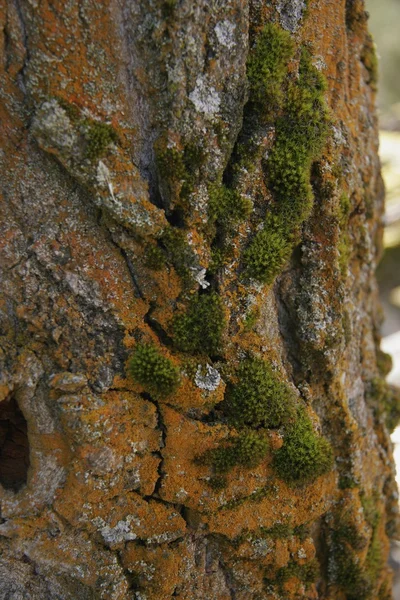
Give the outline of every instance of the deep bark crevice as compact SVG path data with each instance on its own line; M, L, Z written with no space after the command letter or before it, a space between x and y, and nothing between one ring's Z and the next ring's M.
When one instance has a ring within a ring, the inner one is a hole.
M11 397L0 403L0 484L6 489L17 492L27 483L28 471L30 463L29 455L30 451L29 442L27 432L27 423L14 397Z

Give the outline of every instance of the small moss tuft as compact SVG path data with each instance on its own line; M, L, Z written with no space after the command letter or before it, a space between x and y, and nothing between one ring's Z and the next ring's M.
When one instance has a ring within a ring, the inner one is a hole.
M224 474L231 470L234 466L241 466L247 468L254 468L260 464L265 458L269 450L269 445L268 440L264 434L250 430L243 430L237 437L229 439L227 443L224 443L218 447L209 450L202 455L198 460L199 463L211 466L217 475Z
M250 101L259 106L261 111L265 114L272 114L281 103L283 95L282 85L287 73L287 66L290 59L293 54L294 48L290 34L275 24L269 22L261 31L257 37L255 45L250 51L247 66L247 72L250 88Z
M295 399L292 391L278 376L265 361L255 358L244 360L237 371L238 383L229 385L224 403L224 409L231 423L238 427L248 426L253 427L277 427L288 421L294 414Z
M289 259L292 251L292 243L289 235L281 220L277 216L270 213L266 217L263 230L256 234L248 247L244 252L243 257L246 275L257 280L267 284L272 283L276 276L282 269Z
M164 231L159 241L165 250L168 261L172 264L176 272L181 278L184 284L185 285L190 283L192 279L190 268L195 264L195 256L187 241L186 231L170 226Z
M145 248L145 265L150 269L157 271L161 270L165 266L166 258L164 252L156 245L148 244Z
M146 391L158 397L162 397L172 393L176 389L179 384L179 371L169 359L160 354L157 348L151 344L141 343L137 345L129 363L129 372L133 379L144 387Z
M84 122L84 127L85 129L84 134L87 142L86 149L86 156L91 160L95 160L101 157L105 152L108 146L112 143L116 143L118 140L117 134L111 125L104 123L86 119Z
M314 480L321 475L328 472L333 467L333 454L332 449L328 441L315 433L311 420L303 409L299 409L296 420L288 427L283 446L277 451L274 458L273 465L279 477L289 483L305 484Z
M194 354L198 353L211 355L216 354L221 350L223 333L225 328L225 318L222 301L218 294L214 292L209 294L204 294L193 296L188 305L186 312L176 315L173 320L173 330L174 340L177 348L184 352Z
M361 54L361 60L366 68L368 72L369 76L368 83L375 92L377 90L378 76L378 61L375 44L371 35L367 34L366 41L363 50Z
M250 200L241 196L237 190L231 189L223 185L217 185L215 184L209 187L209 203L208 208L209 216L212 221L220 221L224 227L235 224L247 218L250 213L252 208L252 204Z

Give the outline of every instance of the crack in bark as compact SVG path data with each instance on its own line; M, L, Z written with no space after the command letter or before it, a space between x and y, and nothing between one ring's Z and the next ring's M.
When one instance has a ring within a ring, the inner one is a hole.
M27 29L23 13L22 6L22 0L13 0L14 4L19 20L21 28L21 41L23 46L25 50L25 53L22 64L16 76L18 84L25 97L27 94L27 84L26 71L28 64L30 60L30 53L28 43L28 38Z

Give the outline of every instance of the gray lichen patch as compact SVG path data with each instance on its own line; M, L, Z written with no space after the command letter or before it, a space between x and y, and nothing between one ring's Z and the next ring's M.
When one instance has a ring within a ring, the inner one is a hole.
M306 7L306 2L303 0L281 0L278 2L277 9L280 15L280 19L282 27L288 31L295 32L298 28L303 15L303 12Z
M205 368L205 374L202 365L199 365L196 372L194 381L195 381L196 386L202 389L210 391L215 391L218 387L221 381L221 377L218 370L207 364Z

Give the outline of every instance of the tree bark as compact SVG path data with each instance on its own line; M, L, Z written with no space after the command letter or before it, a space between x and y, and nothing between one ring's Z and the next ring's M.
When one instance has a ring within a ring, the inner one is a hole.
M389 433L397 414L396 396L383 380L389 363L379 348L381 315L374 272L381 250L383 191L379 168L375 95L375 59L362 0L225 0L102 0L2 0L0 139L2 232L0 460L0 599L227 600L392 598L387 558L389 539L397 527L397 494Z

